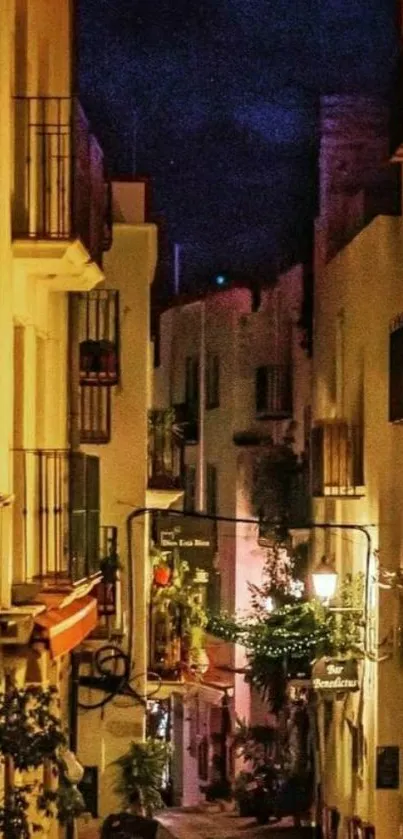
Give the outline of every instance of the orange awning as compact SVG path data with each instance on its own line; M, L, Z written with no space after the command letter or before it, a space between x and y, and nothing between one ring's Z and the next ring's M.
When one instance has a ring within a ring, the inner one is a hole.
M35 618L35 631L34 636L36 640L47 641L53 658L66 654L76 647L95 627L98 619L97 610L97 602L95 598L90 596L85 596L62 608L52 608Z

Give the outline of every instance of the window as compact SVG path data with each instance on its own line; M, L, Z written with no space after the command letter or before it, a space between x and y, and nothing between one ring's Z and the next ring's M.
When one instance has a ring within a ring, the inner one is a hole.
M400 315L392 325L389 344L389 421L394 422L403 421L403 315Z
M219 407L219 372L220 368L219 363L219 355L215 354L207 354L206 373L206 409L213 409Z
M184 506L184 510L187 512L194 512L196 508L196 467L192 465L187 465L185 468L185 483Z
M283 364L281 365L269 365L261 366L256 369L255 386L255 397L256 413L259 418L287 417L292 415L292 391L290 369L288 365Z
M216 467L210 464L207 464L206 479L206 511L208 515L217 515L217 471Z
M361 427L352 425L344 420L325 420L316 423L311 432L310 450L311 454L311 483L313 496L332 495L341 497L356 494L357 488L363 486L364 482L363 457L363 440Z
M185 373L185 401L189 414L197 418L199 398L199 362L198 357L189 356L186 358Z

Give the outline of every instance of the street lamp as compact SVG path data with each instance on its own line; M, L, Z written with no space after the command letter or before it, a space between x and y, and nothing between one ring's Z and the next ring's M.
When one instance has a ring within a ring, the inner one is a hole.
M312 574L313 585L316 596L327 603L334 597L336 591L338 579L338 575L332 563L328 558L324 556Z

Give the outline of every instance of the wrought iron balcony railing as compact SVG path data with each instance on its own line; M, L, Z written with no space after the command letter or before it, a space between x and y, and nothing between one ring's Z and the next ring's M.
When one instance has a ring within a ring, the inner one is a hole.
M19 450L14 452L14 478L15 494L13 532L14 583L22 583L40 581L44 587L69 587L99 573L100 505L99 458L81 453L58 450L38 450Z
M119 355L120 341L119 292L113 289L95 289L89 292L77 294L76 298L78 302L78 337L80 348L80 384L84 386L102 386L109 387L118 384L120 361Z
M174 412L169 410L153 410L149 412L148 451L148 485L149 489L167 490L184 488L184 440L175 423Z
M362 495L362 488L364 484L363 455L363 441L362 430L359 426L355 426L344 420L335 420L319 421L311 431L311 464L312 496L319 496L328 495L342 497Z
M80 238L94 260L101 264L103 251L109 247L111 242L110 191L104 175L103 153L96 139L90 131L87 119L77 99L70 97L15 97L15 110L14 188L12 226L14 237L47 240L68 240L74 237Z

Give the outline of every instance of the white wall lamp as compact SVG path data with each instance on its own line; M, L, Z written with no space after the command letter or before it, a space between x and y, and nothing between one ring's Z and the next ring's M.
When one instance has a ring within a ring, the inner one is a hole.
M324 606L333 612L340 613L355 613L358 615L362 615L364 611L363 607L346 606L346 607L334 605L330 605L336 593L338 581L338 574L332 561L324 555L321 560L312 573L313 588L316 596L322 601Z
M326 605L328 605L335 594L337 588L338 578L338 574L331 560L324 556L313 571L312 576L313 586L315 595Z

